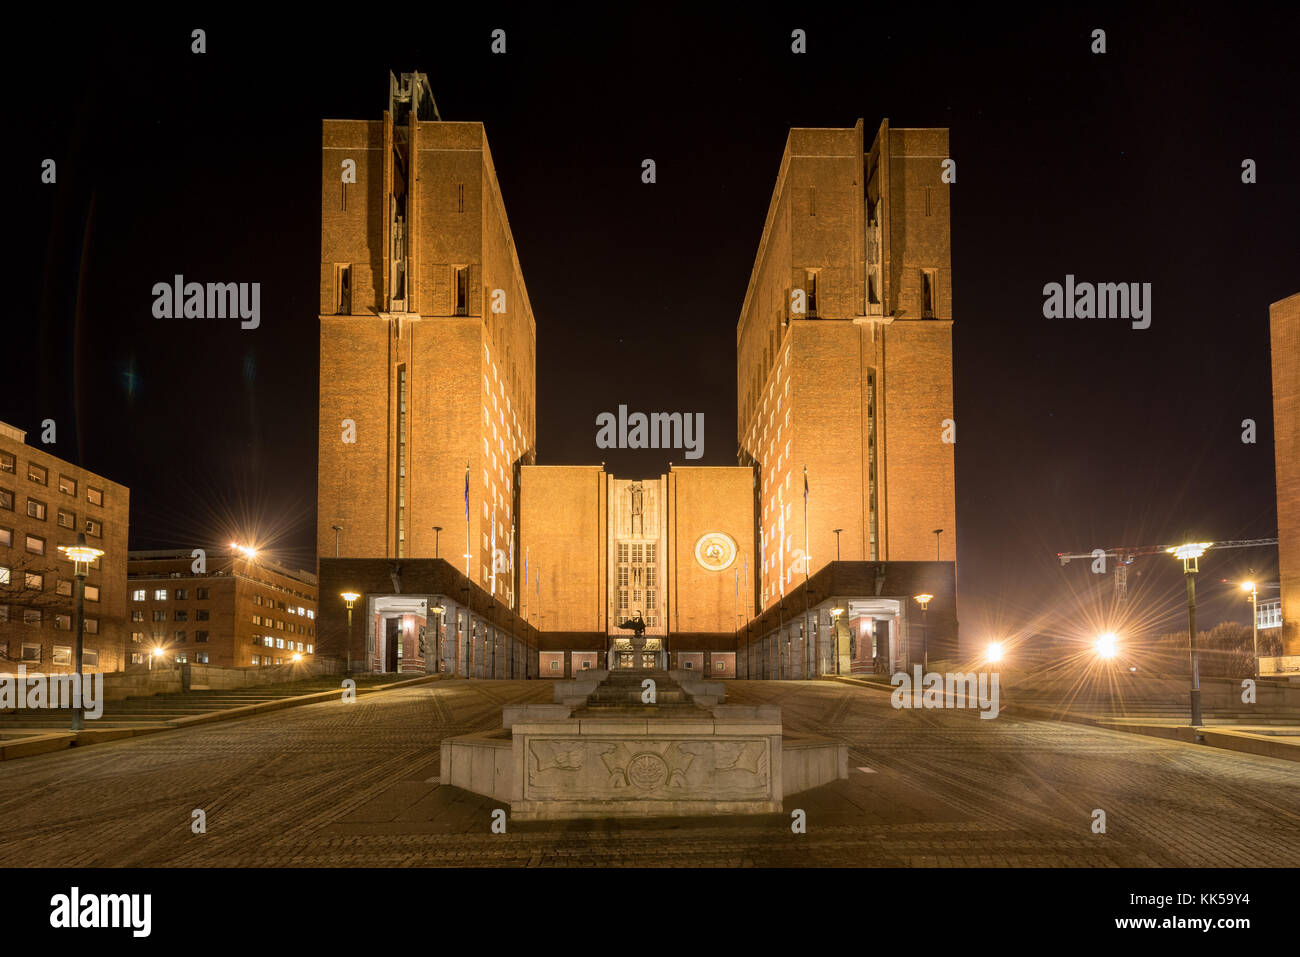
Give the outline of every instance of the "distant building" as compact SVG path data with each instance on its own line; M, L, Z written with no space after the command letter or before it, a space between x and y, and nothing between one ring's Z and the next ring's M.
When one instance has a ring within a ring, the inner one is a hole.
M245 667L289 664L296 660L309 660L315 656L317 599L316 576L309 572L291 570L259 556L252 556L225 547L205 551L203 574L195 573L195 560L191 550L131 551L127 565L129 622L128 665L146 665L152 657L164 663L194 663Z
M21 663L29 672L64 673L74 671L75 613L76 583L72 564L57 548L75 544L78 533L84 533L86 544L105 553L90 566L86 576L83 671L106 672L122 670L126 629L126 570L130 492L125 487L27 444L24 431L0 422L0 671L11 672Z
M1281 584L1282 657L1300 656L1300 292L1270 306L1271 351L1280 580ZM1300 669L1300 660L1278 665L1286 670Z

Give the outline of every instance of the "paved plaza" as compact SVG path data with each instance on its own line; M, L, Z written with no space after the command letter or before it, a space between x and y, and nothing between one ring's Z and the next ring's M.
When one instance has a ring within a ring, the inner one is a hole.
M828 735L849 744L850 779L786 798L784 814L746 817L510 823L506 834L491 833L492 800L438 783L440 741L446 737L499 726L503 705L550 701L551 682L449 680L362 696L354 703L326 702L244 719L13 761L0 765L0 817L23 826L6 828L0 840L0 866L22 866L787 866L1293 866L1300 857L1300 767L1295 763L1069 724L1003 715L980 721L976 712L893 710L888 694L835 682L730 682L728 703L780 705L787 729ZM807 814L807 834L792 834L789 813L799 807ZM192 810L205 810L207 833L192 833ZM1106 812L1106 833L1092 833L1095 809Z

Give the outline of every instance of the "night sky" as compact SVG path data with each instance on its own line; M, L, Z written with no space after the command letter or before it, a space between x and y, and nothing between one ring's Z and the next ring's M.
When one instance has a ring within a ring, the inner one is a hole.
M1111 613L1109 591L1081 562L1060 569L1054 553L1111 545L1276 536L1267 306L1300 290L1300 88L1293 63L1300 17L1279 7L1160 13L989 14L983 5L954 16L924 5L903 16L866 6L856 23L831 8L796 8L776 20L650 5L622 20L516 14L501 6L460 19L440 8L365 9L291 25L263 19L77 20L62 12L12 26L11 41L33 54L27 66L9 62L8 107L18 113L7 154L10 311L0 418L37 436L46 417L59 425L52 452L130 487L133 549L256 538L286 563L311 568L314 560L321 119L378 119L387 103L387 72L426 71L443 118L484 122L538 327L538 463L607 463L621 476L658 476L676 452L598 450L594 418L604 410L704 412L706 465L736 465L735 328L790 126L949 126L958 179L952 190L960 616L964 640L1020 631L1071 634L1106 625L1176 630L1183 620L1181 579L1171 558L1141 559L1127 618ZM152 286L179 273L194 281L261 282L262 327L243 332L237 320L154 320ZM1042 287L1070 273L1083 282L1152 282L1153 325L1141 332L1122 320L1045 320ZM1254 568L1261 580L1276 581L1275 550L1224 551L1201 562L1202 625L1249 616L1240 594L1216 583ZM491 30L506 29L507 55L489 53ZM58 161L57 185L39 183L44 158ZM807 30L808 54L789 52L793 28ZM192 28L207 30L207 54L190 53ZM1242 419L1258 422L1258 444L1242 444ZM1090 53L1092 29L1106 29L1107 53ZM641 160L656 160L658 183L641 183ZM1241 183L1242 159L1258 163L1258 183Z

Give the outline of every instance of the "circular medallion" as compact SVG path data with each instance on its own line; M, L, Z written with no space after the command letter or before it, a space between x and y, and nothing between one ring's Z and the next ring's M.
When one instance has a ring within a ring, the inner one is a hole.
M660 785L667 778L668 772L667 764L661 756L652 752L642 752L632 757L627 766L627 776L629 781L637 787L648 790Z
M720 532L712 532L704 535L697 541L695 548L695 556L698 563L708 571L723 571L733 563L737 554L737 544L728 534Z

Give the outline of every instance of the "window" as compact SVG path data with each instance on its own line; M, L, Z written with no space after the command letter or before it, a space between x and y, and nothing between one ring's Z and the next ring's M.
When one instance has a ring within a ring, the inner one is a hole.
M808 187L808 198L809 212L810 216L816 216L816 187Z
M335 311L337 315L351 315L352 311L351 280L351 271L350 264L335 264L335 272L336 306Z
M457 184L457 197L458 213L464 213L464 183Z
M10 583L11 579L11 569L5 566L0 566L0 585L5 585Z
M921 270L921 306L922 318L930 319L935 318L935 307L936 271L931 269Z
M85 533L93 537L102 537L102 523L95 520L87 519L85 523Z
M313 644L309 643L306 646L306 653L310 654L314 653L314 648Z
M102 506L103 502L103 494L102 490L87 486L87 500L91 505Z
M253 655L251 660L252 665L256 666L260 665L260 655Z
M188 655L183 653L174 655L174 661L177 663L188 663Z
M253 595L253 603L259 606L263 604L263 599L261 595Z
M132 600L138 602L142 602L146 600L146 589L136 589L132 591Z
M200 643L205 643L209 641L209 632L206 630L197 630L195 633L195 642Z
M72 664L72 650L71 646L64 646L54 645L52 651L51 664L69 666Z
M87 634L98 634L98 619L94 618L84 618L84 629Z
M0 472L14 474L15 470L16 460L14 454L0 452Z
M252 617L252 623L259 626L263 624L262 616L255 614Z
M57 515L57 524L61 527L71 529L75 528L75 514L59 508Z
M67 494L75 497L77 484L75 480L64 475L59 476L58 488L61 493Z
M7 547L12 547L12 530L7 528L0 528L0 545Z
M210 613L208 609L197 609L195 619L197 621L209 621Z
M176 609L174 613L174 620L179 622L188 621L188 611L183 609Z
M196 600L209 600L210 595L209 592L209 588L206 587L196 588Z
M28 480L41 485L48 485L48 471L44 468L34 463L29 463L28 474Z
M9 621L9 607L6 605L0 605L0 622L5 622Z
M144 655L140 652L133 652L131 655L131 664L144 664Z
M560 663L553 659L550 663L550 670L555 671L559 670Z
M157 622L163 622L167 620L167 615L165 610L154 610L152 613L152 621Z
M455 266L454 270L455 300L455 316L468 316L469 285L469 266Z
M168 591L164 588L159 589L155 589L153 597L157 601L166 601L168 596Z
M55 626L56 630L70 631L72 627L72 623L71 616L60 614L56 614L55 619Z
M67 579L59 579L56 583L56 593L62 596L68 597L72 597L73 593L73 584L71 580Z
M179 588L175 590L174 596L176 600L188 600L188 589Z
M274 647L274 640L273 636L267 636L263 637L263 643L265 647Z
M39 627L42 622L42 613L40 609L24 609L23 614L23 620L25 624Z
M44 576L40 573L27 572L25 575L25 588L39 591L44 589Z
M12 511L14 508L14 496L11 491L4 489L0 489L0 509Z
M47 508L45 503L29 498L27 501L27 513L28 517L40 520L45 520Z
M187 639L187 633L184 629L174 631L174 641L177 643L184 643Z
M22 645L21 658L23 662L39 662L42 657L42 646L38 644L24 644Z
M275 638L275 647L278 649L284 649L284 638Z
M131 632L131 641L134 643L143 643L145 637L143 632Z
M99 657L97 649L83 649L82 660L83 667L98 667L99 663Z
M209 652L195 652L195 663L209 663Z
M85 584L84 595L86 601L91 601L96 602L100 601L100 587L96 585Z

